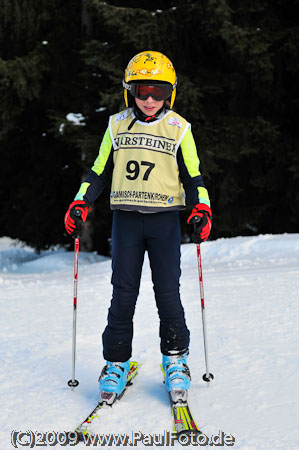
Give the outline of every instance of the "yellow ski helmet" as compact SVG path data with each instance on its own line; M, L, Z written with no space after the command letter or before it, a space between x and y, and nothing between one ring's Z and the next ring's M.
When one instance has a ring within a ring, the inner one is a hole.
M129 106L128 91L131 91L131 83L136 83L140 82L142 83L154 81L156 83L167 83L171 84L170 101L170 107L171 109L175 101L177 80L175 70L170 60L162 53L154 51L143 51L134 56L130 61L126 69L123 82L125 103L127 107Z

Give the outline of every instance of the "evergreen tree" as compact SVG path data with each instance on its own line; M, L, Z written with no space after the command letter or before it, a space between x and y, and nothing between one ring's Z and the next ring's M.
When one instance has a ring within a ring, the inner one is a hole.
M86 2L93 20L93 38L85 47L85 59L100 76L98 89L101 103L107 107L104 117L120 108L119 99L122 95L120 82L126 64L133 55L145 49L154 49L164 52L173 60L178 74L178 92L175 105L178 111L191 122L201 158L201 165L211 197L214 215L213 237L258 233L294 231L298 218L296 176L298 166L294 157L298 142L294 117L289 108L295 111L298 105L298 93L295 80L298 72L298 30L296 22L297 2L253 1L240 3L227 0L194 2L187 0L176 2L164 2L164 8L158 9L154 3L126 2L126 8L120 5L125 2L90 0ZM187 212L182 214L182 224L184 232L191 232L185 224ZM284 222L280 219L282 203L285 211Z
M81 8L81 1L66 1L62 3L57 0L36 2L32 0L1 0L0 16L0 93L1 97L0 110L1 133L0 137L2 162L1 167L1 209L3 213L0 220L1 234L21 239L39 250L60 243L68 244L70 240L64 237L63 215L72 196L74 180L80 181L80 170L78 162L80 155L72 139L66 140L55 125L55 121L64 118L69 111L77 111L81 104L78 74L80 65L79 50L80 50Z
M175 108L191 123L198 149L205 181L211 196L213 215L213 238L246 234L291 232L298 231L299 192L298 185L298 79L299 65L298 0L246 0L240 3L234 0L204 0L197 2L190 0L131 1L69 0L64 1L0 0L0 143L2 152L1 189L2 215L0 221L1 234L19 238L39 249L46 248L54 244L72 245L72 240L64 232L62 216L97 156L99 144L107 126L109 115L123 108L123 90L121 82L126 65L133 55L145 49L162 51L173 61L178 75L178 87ZM93 207L85 234L86 248L108 255L111 224L109 204L109 186ZM187 211L182 214L183 234L192 232L186 224ZM71 119L70 112L79 113L77 125Z

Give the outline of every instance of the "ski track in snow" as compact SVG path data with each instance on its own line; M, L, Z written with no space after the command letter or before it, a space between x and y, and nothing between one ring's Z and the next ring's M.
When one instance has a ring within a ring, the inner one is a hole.
M217 434L220 430L235 437L236 441L232 448L245 450L266 449L299 450L299 362L298 358L299 266L299 233L222 239L201 244L208 335L210 370L216 378L209 385L201 379L205 369L196 249L194 244L182 245L182 263L181 294L191 338L189 362L192 378L189 400L192 412L201 431L208 436ZM10 436L12 430L71 431L87 416L96 404L98 395L98 377L104 362L102 355L101 334L104 328L111 297L111 261L95 254L80 253L79 260L76 371L80 385L73 391L66 385L71 373L73 297L73 254L57 250L36 255L30 248L21 246L8 238L1 238L0 242L1 336L1 370L0 374L1 428L0 443L3 450L11 449ZM121 401L111 409L106 409L93 426L95 433L131 433L140 431L147 435L173 429L168 396L162 381L158 318L153 293L149 264L145 258L140 294L137 304L134 325L133 358L142 363L139 374ZM89 448L81 442L73 448L79 449ZM141 442L137 448L147 448ZM183 448L177 442L173 448Z

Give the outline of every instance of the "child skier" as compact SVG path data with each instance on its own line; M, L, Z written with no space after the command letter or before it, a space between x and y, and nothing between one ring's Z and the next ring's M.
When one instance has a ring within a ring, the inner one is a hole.
M167 391L186 390L190 387L190 375L187 363L189 336L179 292L180 266L180 245L181 239L179 213L187 204L193 207L187 223L196 222L192 240L198 243L207 240L211 229L211 213L209 197L199 170L199 159L189 123L172 109L175 100L177 80L173 65L165 55L154 51L144 51L133 57L126 68L123 82L126 110L111 116L96 159L87 178L83 183L65 215L65 226L68 233L73 235L76 230L75 211L80 210L82 222L86 221L88 208L102 192L111 174L112 180L110 202L113 213L112 240L112 277L113 293L108 315L108 322L102 336L104 357L107 361L99 380L100 392L112 392L119 396L126 385L132 351L133 317L139 290L144 253L148 252L155 296L160 322L160 347Z

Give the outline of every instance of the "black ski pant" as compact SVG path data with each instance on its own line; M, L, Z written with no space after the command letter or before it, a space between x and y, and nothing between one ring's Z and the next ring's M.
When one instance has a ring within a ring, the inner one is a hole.
M178 210L147 214L137 212L116 210L113 215L112 238L112 277L113 293L108 315L108 323L102 336L103 342L103 353L106 360L114 362L123 362L128 360L132 353L133 325L133 318L140 285L141 274L145 251L148 251L156 303L160 320L160 343L161 352L166 355L184 353L189 348L189 331L186 325L184 311L181 303L179 290L180 268L180 248L181 236Z

